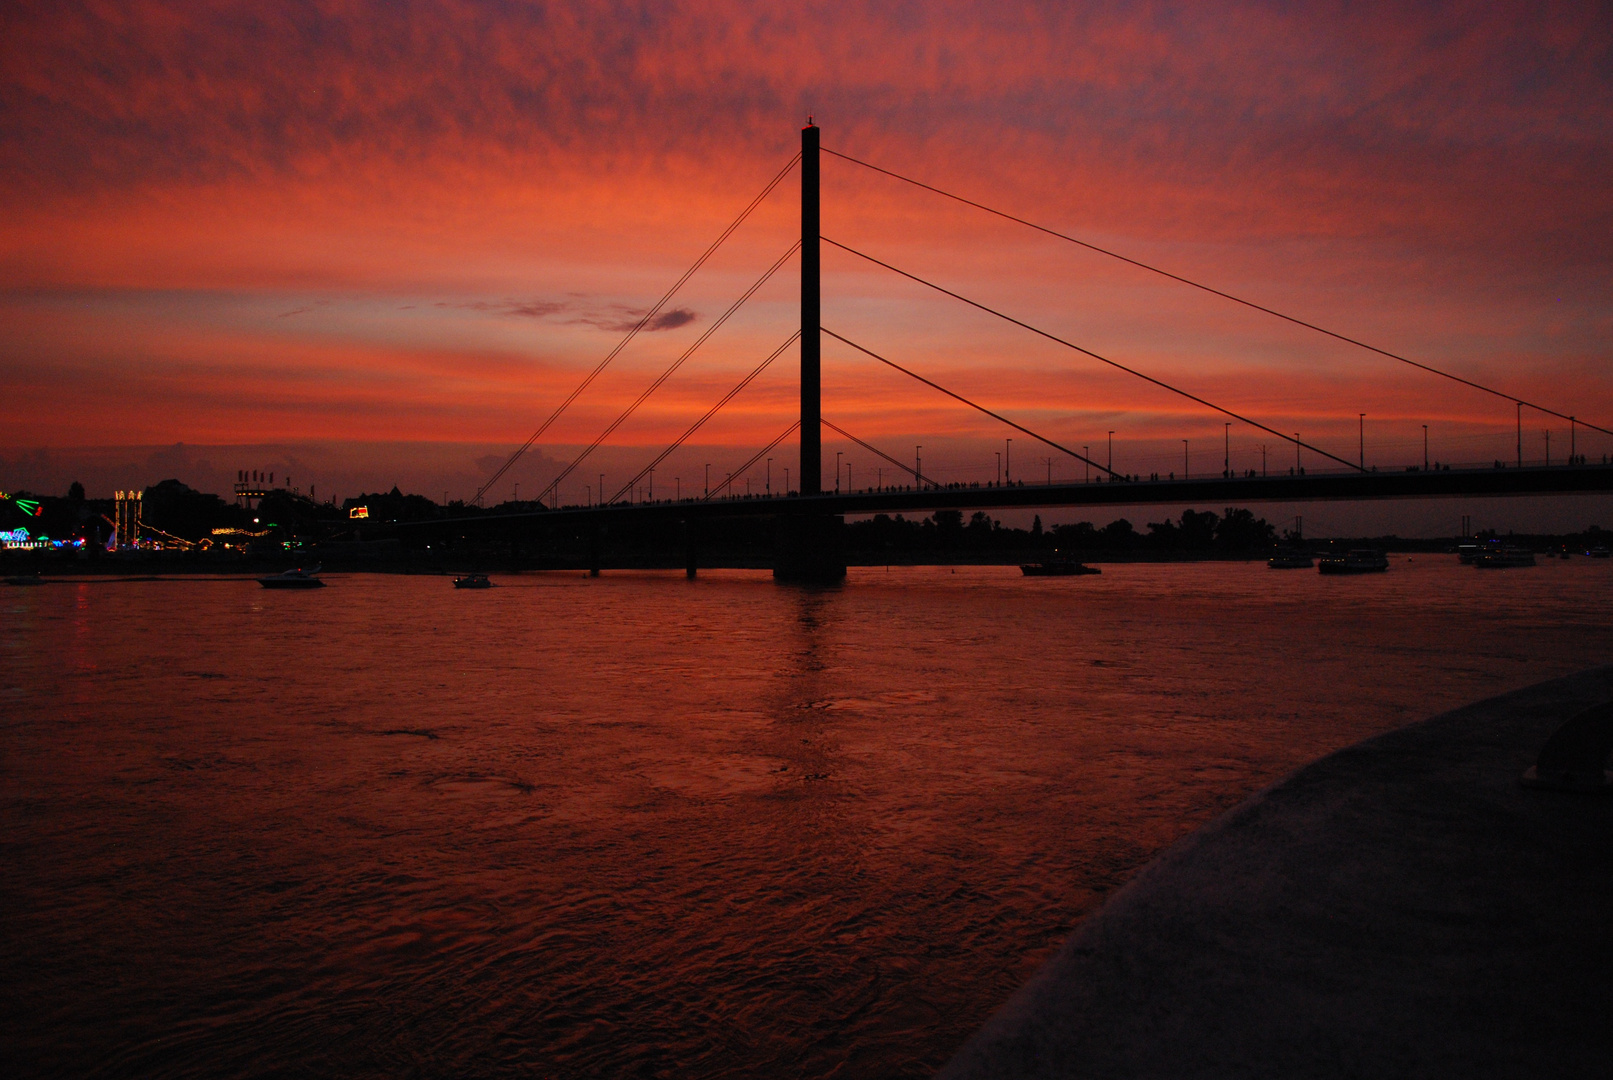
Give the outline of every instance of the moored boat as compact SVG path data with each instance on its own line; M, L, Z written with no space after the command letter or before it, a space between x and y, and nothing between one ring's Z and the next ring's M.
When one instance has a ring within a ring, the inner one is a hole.
M1069 576L1094 575L1102 573L1099 568L1087 566L1077 560L1055 554L1053 558L1040 563L1021 564L1020 568L1025 576Z
M1313 559L1310 553L1288 549L1280 549L1267 558L1268 568L1275 569L1310 569L1313 564Z
M37 586L45 583L43 578L37 573L26 573L24 574L12 575L5 578L5 584L13 586Z
M1323 574L1356 574L1387 571L1389 562L1383 553L1372 549L1353 549L1342 555L1335 554L1323 556L1318 563L1318 571Z
M1476 568L1513 568L1535 566L1536 560L1533 552L1520 548L1504 546L1494 550L1486 551L1473 562Z
M259 578L258 581L261 586L268 589L306 589L321 588L325 586L325 582L316 576L322 568L317 566L310 571L299 568L288 570L280 574Z

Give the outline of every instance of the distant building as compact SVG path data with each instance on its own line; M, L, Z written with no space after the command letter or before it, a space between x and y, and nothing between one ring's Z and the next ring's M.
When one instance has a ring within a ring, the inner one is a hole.
M139 535L142 521L143 499L143 491L133 490L128 491L118 490L114 494L115 510L116 544L121 548L134 548L139 546Z
M258 470L239 470L234 490L238 505L247 510L256 509L256 503L273 491L274 472L265 473Z

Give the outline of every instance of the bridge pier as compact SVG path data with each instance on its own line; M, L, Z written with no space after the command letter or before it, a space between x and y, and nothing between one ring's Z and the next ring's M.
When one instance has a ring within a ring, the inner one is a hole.
M697 576L698 548L698 523L684 518L683 525L684 542L685 546L686 576L689 580L694 580Z
M773 576L776 581L788 583L828 585L841 583L847 575L844 548L844 519L838 516L816 515L782 516L778 521Z

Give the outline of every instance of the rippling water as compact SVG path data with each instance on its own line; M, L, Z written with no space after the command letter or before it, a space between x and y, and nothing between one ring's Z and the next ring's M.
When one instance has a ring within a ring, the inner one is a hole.
M1582 559L1511 572L1477 572L1443 556L1397 557L1390 574L1339 579L1248 564L1108 565L1100 578L1024 580L1014 568L854 570L844 589L779 588L760 573L508 577L490 592L455 592L442 577L336 576L318 593L268 593L249 581L82 582L0 592L0 974L4 1054L10 1074L147 1075L923 1076L939 1065L1108 892L1163 846L1285 771L1364 736L1506 689L1608 660L1610 564Z

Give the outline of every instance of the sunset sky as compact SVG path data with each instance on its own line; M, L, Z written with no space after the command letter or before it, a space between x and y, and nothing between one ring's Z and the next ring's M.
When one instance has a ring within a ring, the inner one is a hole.
M0 35L0 487L147 484L172 475L215 490L241 468L275 468L332 495L393 486L465 498L556 406L792 155L809 112L828 146L1613 429L1613 6L1596 4L618 3L52 3L8 3ZM1425 423L1435 459L1465 462L1512 456L1513 406L825 157L823 233L1353 460L1359 413L1367 413L1368 463L1420 464ZM1116 469L1179 471L1186 437L1198 472L1221 468L1222 417L825 248L824 324L1069 445L1098 447L1114 429ZM534 495L798 237L798 170L669 305L668 328L640 335L504 482ZM825 344L824 415L906 461L921 443L927 470L947 480L993 480L1003 436L1015 434L829 341ZM578 502L601 471L622 483L796 328L795 258L561 488ZM794 419L797 353L792 349L657 473L657 494L736 467ZM1292 462L1292 447L1234 424L1234 468ZM1568 423L1525 411L1525 457L1567 453ZM1080 465L1015 436L1020 475L1080 475ZM1579 430L1580 452L1613 454L1613 437ZM854 484L872 483L876 461L853 451ZM794 440L775 453L774 485L794 462Z

